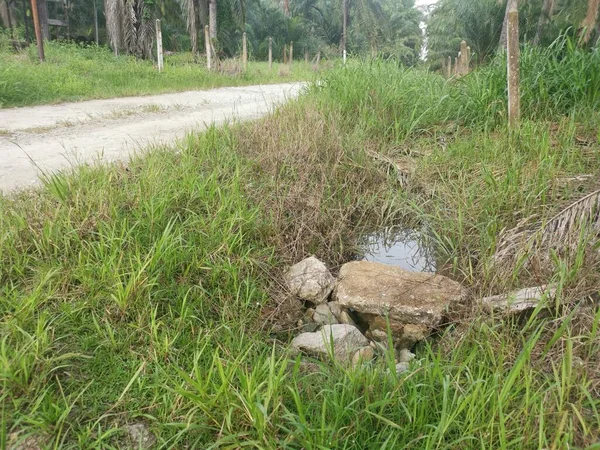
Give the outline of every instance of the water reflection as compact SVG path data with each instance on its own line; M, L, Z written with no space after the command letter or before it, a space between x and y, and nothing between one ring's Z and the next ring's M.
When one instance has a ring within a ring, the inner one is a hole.
M398 266L406 270L417 272L436 272L436 265L433 248L427 245L427 239L421 232L411 229L404 229L392 227L363 235L359 240L358 244L361 254L357 255L357 259L361 260L384 263L390 265Z

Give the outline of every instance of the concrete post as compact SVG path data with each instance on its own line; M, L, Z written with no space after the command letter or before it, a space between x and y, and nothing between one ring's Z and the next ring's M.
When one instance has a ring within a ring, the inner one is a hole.
M162 35L161 26L161 22L158 18L156 21L156 28L157 50L157 64L158 70L160 73L163 69L164 63L163 48Z

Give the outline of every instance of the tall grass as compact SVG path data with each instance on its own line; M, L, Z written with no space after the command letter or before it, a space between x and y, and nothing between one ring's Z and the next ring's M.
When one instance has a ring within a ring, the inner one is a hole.
M511 279L500 279L488 265L500 230L533 213L545 218L566 202L590 190L599 168L598 117L584 91L574 88L572 107L554 110L548 106L564 95L557 89L545 103L527 104L519 134L509 133L502 121L504 92L489 88L500 84L500 73L489 67L457 82L381 62L337 68L303 97L261 121L190 136L170 148L154 148L124 165L78 168L74 174L48 177L43 189L0 198L0 403L0 442L7 447L31 437L51 448L126 448L125 425L142 421L157 438L156 448L371 449L529 449L596 448L600 437L600 313L596 302L599 264L592 251L572 258L555 255L551 272L515 271ZM397 377L388 357L354 369L329 361L305 361L291 357L285 347L302 308L278 288L285 265L314 252L334 268L352 255L357 235L372 226L396 224L428 224L446 273L466 283L475 306L478 296L550 281L559 287L555 304L518 319L483 315L475 308L451 319L451 324L415 349L418 357L408 373ZM398 182L387 162L371 157L375 153L410 167L407 184ZM274 332L272 317L288 326L287 332Z
M275 83L311 79L315 76L312 68L303 62L295 62L292 70L281 64L274 64L270 71L266 62L250 62L247 71L242 73L240 63L225 63L228 70L218 73L208 71L202 61L194 62L191 55L179 54L165 57L165 70L159 74L152 61L139 60L127 55L115 57L108 48L91 46L86 48L73 44L49 42L45 44L46 61L40 64L34 47L30 47L26 52L14 54L0 48L0 107L9 107L124 96L153 94L229 86Z

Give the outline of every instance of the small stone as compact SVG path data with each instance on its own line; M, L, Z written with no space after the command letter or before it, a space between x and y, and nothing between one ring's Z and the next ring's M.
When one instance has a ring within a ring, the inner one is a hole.
M396 369L396 373L399 375L409 370L409 363L407 362L400 362L396 364L395 369Z
M347 311L343 310L342 310L338 319L340 323L349 325L356 326L355 322ZM334 302L332 303L336 303L338 302Z
M305 317L311 320L313 320L314 312L315 314L315 309L313 308L308 308L306 312Z
M368 346L360 349L355 352L352 358L352 366L356 367L361 363L370 361L375 357L375 353L372 347Z
M302 331L311 333L317 331L320 327L321 325L317 323L313 322L308 322L302 326Z
M411 352L411 351L407 349L403 349L399 351L398 361L401 363L408 363L416 357L416 355Z
M141 422L139 422L124 426L127 433L129 443L132 449L147 449L153 446L156 441L156 439L149 429L147 425Z
M315 257L312 256L292 266L287 272L284 277L289 290L291 294L303 300L309 301L315 304L324 303L331 293L335 284L335 280L325 265Z
M428 327L422 325L406 324L403 328L401 335L395 342L396 348L411 348L418 342L422 341L426 338L429 333Z
M338 324L338 321L335 316L332 312L330 308L329 303L323 303L316 306L314 314L312 318L314 322L320 324L325 325L329 325Z
M336 324L324 326L319 332L303 333L295 337L291 343L292 348L312 356L319 357L326 357L330 355L332 350L335 359L341 361L348 361L357 350L370 344L358 329L349 325ZM333 350L331 345L333 342Z

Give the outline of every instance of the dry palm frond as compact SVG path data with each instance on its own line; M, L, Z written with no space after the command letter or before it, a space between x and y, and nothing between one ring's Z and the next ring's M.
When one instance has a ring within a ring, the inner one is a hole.
M600 190L595 190L565 207L557 214L544 223L532 224L532 217L523 220L514 228L502 233L494 259L495 264L498 269L510 269L525 255L535 255L541 257L551 249L560 254L567 252L576 248L580 239L582 230L586 230L596 237L600 232Z

